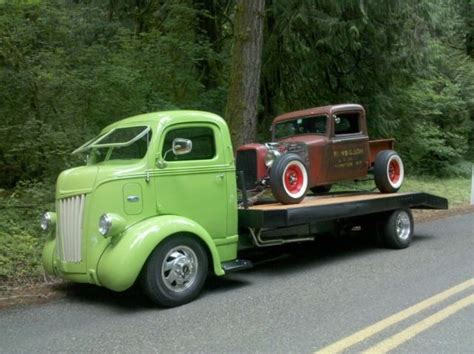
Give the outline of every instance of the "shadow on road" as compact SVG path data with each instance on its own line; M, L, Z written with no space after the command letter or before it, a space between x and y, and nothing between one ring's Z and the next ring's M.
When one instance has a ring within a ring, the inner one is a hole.
M135 284L132 288L122 292L115 292L102 287L89 284L83 284L71 283L62 288L66 299L79 303L102 305L105 307L111 307L118 310L134 312L144 310L156 309L158 307L142 293L139 284ZM248 283L244 281L227 277L220 277L210 276L206 283L203 293L222 293L236 289L247 285Z
M302 243L251 250L243 253L242 257L253 261L255 267L242 273L281 275L295 273L309 269L316 269L326 264L335 263L355 257L361 257L380 252L394 252L379 247L370 235L359 232L342 237L329 235L321 237L315 242ZM66 299L81 303L99 304L116 309L135 312L142 310L157 309L155 305L142 293L138 283L125 292L117 293L98 286L83 284L70 284L64 288ZM243 274L238 277L234 276L218 277L210 276L203 291L203 295L210 294L223 293L251 285L253 281L242 279L246 276ZM429 241L433 236L419 234L414 236L413 244Z

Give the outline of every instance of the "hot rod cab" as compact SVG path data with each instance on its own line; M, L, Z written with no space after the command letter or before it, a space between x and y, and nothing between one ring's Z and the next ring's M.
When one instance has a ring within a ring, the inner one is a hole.
M341 104L314 108L282 114L274 119L271 127L272 142L264 144L248 144L239 148L236 155L237 170L244 171L245 189L257 190L270 185L275 198L283 204L299 203L305 196L308 188L314 193L328 192L334 183L346 180L358 180L366 177L372 171L377 188L384 193L392 193L398 191L404 180L404 167L400 156L393 150L394 140L390 139L369 141L364 107L357 104Z

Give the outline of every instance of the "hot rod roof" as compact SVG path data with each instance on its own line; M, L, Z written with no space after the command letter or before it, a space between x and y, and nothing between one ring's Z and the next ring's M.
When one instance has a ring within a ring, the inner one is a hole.
M365 113L364 109L361 105L357 104L339 104L337 105L330 105L312 108L286 113L278 116L273 120L273 124L275 124L284 121L306 116L325 115L331 115L336 112L347 111L360 111Z

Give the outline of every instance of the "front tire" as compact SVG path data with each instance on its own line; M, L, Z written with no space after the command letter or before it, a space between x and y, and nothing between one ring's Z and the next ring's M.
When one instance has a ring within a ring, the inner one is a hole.
M151 254L145 264L141 277L141 285L146 295L155 303L163 307L173 307L182 305L195 299L199 294L205 282L208 272L208 260L206 252L200 242L193 238L183 235L178 235L165 240L159 245L155 249Z
M308 187L308 173L305 165L302 159L298 155L291 153L283 155L274 162L270 172L270 184L272 192L276 200L283 204L295 204L300 202L305 198Z
M375 183L378 189L383 193L393 193L399 191L404 179L404 166L401 157L394 150L384 150L377 154L374 165L374 173Z

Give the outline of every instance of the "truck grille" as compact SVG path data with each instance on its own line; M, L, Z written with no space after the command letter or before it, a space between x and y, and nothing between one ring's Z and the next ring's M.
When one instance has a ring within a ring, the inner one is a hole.
M244 174L246 189L249 190L255 188L255 184L257 181L257 161L256 150L245 150L243 151L238 151L236 158L236 168L237 172L242 171L244 172ZM238 187L240 189L240 181Z
M81 262L82 258L81 239L82 241L82 225L84 210L85 195L79 195L77 196L61 199L58 202L57 212L58 214L56 236L57 234L57 255L60 260L74 263Z

